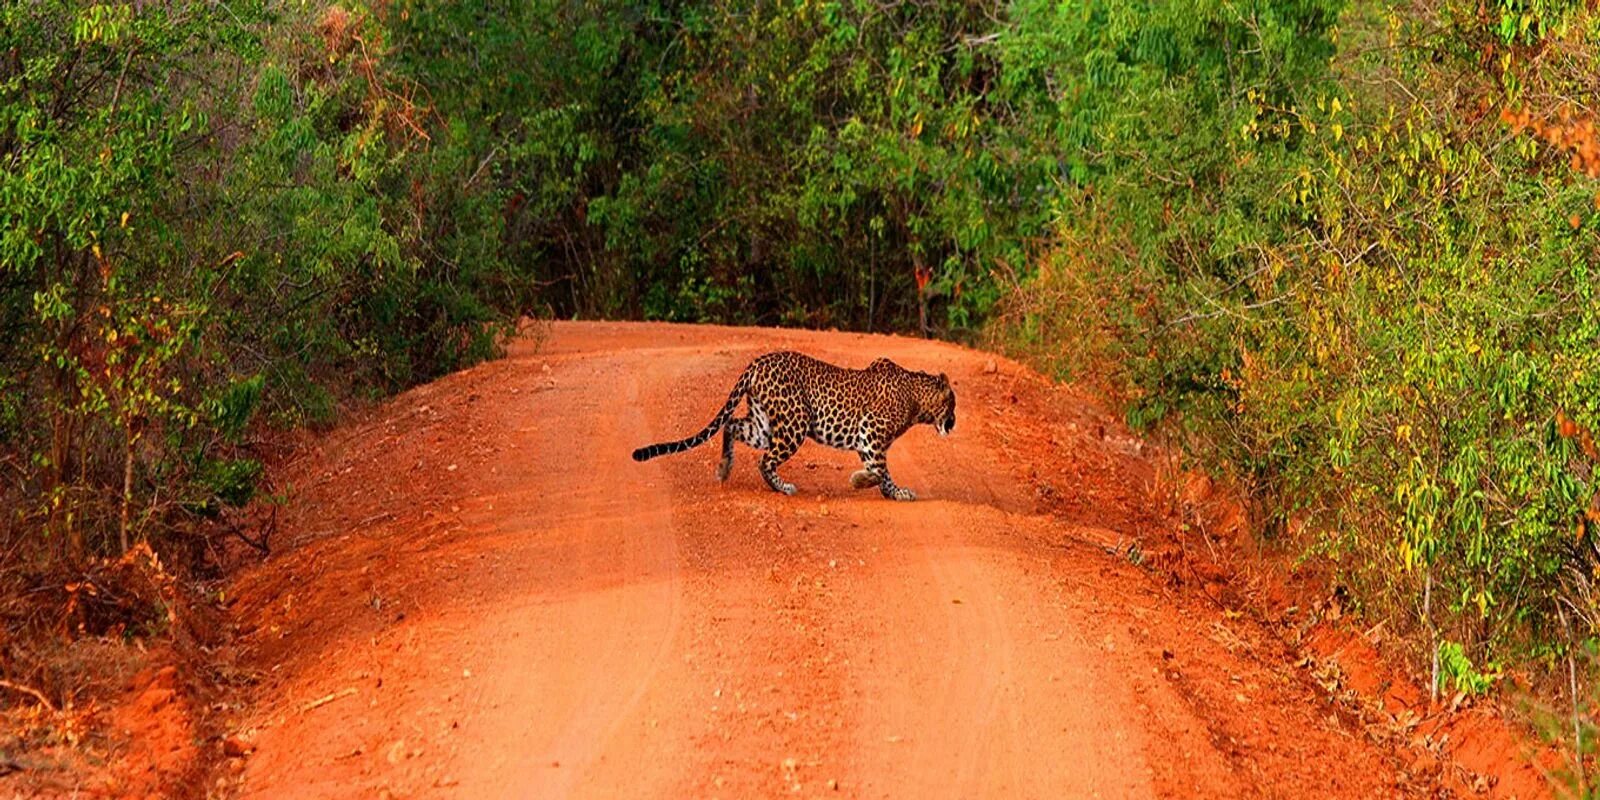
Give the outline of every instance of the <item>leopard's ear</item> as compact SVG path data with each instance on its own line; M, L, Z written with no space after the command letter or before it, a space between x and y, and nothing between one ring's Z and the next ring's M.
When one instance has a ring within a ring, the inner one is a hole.
M950 383L948 378L945 373L941 372L938 376L940 385L946 388L950 388Z

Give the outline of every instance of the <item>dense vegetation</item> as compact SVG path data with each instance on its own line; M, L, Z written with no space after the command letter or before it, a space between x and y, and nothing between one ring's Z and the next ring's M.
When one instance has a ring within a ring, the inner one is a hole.
M1147 8L1138 22L1108 20L1060 61L1113 59L1118 79L1097 85L1087 70L1068 87L1107 98L1088 179L1066 188L1052 252L1013 294L1001 336L1064 370L1091 368L1125 393L1133 421L1179 430L1197 454L1225 457L1258 504L1258 523L1305 558L1330 565L1370 612L1411 629L1443 681L1481 689L1501 666L1554 665L1595 632L1595 424L1600 421L1600 319L1594 295L1599 194L1592 108L1596 20L1578 3L1513 1L1488 4L1442 2L1408 5L1287 3L1273 9L1223 5L1191 35L1175 37L1181 59L1150 56L1151 18L1177 29L1197 15L1191 8Z
M296 4L262 0L144 4L43 0L0 5L0 536L12 564L81 571L143 543L201 565L210 524L257 498L263 431L330 421L344 401L391 391L488 356L517 318L552 314L825 326L988 339L1064 376L1097 380L1124 402L1133 422L1173 433L1209 464L1225 464L1251 493L1266 533L1333 570L1371 613L1408 624L1451 680L1477 686L1493 664L1553 664L1596 633L1594 429L1600 422L1600 317L1594 298L1600 155L1593 128L1600 21L1574 0L1197 2L596 2Z

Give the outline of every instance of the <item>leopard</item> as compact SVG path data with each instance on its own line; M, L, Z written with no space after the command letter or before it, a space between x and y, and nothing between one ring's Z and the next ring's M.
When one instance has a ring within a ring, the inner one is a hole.
M722 454L717 470L718 481L727 481L733 465L735 440L762 452L758 469L768 488L785 495L794 495L796 486L779 475L778 470L809 439L829 447L857 452L863 468L851 474L849 484L856 489L878 488L885 499L915 501L917 493L896 483L888 472L887 449L914 425L931 424L941 437L948 436L956 426L956 395L946 374L911 371L886 358L877 358L864 369L842 368L795 351L777 351L756 357L738 378L724 405L706 427L688 438L639 447L631 455L637 463L699 447L722 430ZM746 416L734 416L742 400L746 404Z

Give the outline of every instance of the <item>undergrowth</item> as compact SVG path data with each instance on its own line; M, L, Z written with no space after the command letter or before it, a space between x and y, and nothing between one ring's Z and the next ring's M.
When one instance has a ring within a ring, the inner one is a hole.
M1054 242L1035 271L1015 282L991 328L992 340L1062 375L1100 372L1134 424L1178 439L1194 459L1230 473L1249 493L1262 537L1333 572L1363 612L1407 634L1422 672L1477 692L1510 670L1531 671L1556 691L1567 653L1596 637L1597 500L1593 432L1600 421L1600 308L1594 298L1600 205L1594 111L1581 103L1600 43L1600 22L1581 2L1306 3L1215 7L1203 26L1188 5L1156 3L1084 21L1085 31L1050 53L1050 75L1093 130L1077 179L1062 188Z

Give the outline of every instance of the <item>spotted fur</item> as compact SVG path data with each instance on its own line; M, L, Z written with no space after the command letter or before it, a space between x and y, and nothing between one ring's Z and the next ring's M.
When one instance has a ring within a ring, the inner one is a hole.
M773 352L756 358L739 378L722 409L706 427L687 439L642 447L632 452L635 462L688 450L707 442L719 429L723 431L722 458L716 475L725 481L731 469L735 439L764 452L758 468L771 489L792 496L796 487L777 475L777 470L809 438L831 447L856 451L864 467L850 476L854 488L878 487L885 498L914 501L915 493L894 483L888 472L886 454L891 444L914 424L933 424L941 435L948 435L955 426L955 395L946 376L906 370L888 359L880 357L862 371L842 368L793 352ZM747 404L746 416L733 417L741 401Z

